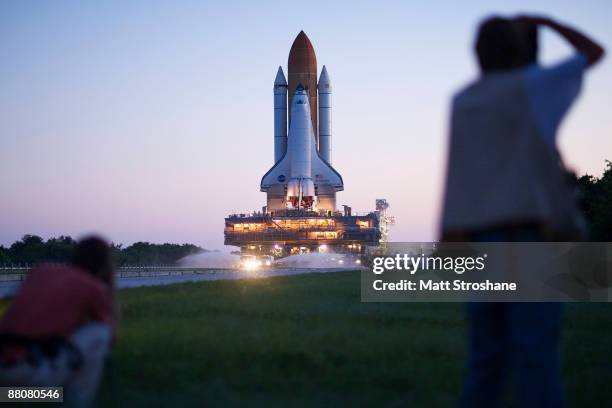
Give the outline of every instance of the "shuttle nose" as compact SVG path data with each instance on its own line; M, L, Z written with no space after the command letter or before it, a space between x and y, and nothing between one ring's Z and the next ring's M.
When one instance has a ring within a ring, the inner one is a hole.
M308 104L308 97L306 92L304 88L300 83L296 89L292 102L293 105L298 107L303 106Z

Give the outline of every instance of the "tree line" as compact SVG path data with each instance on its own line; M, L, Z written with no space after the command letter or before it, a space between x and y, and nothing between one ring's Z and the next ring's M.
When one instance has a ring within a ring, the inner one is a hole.
M587 174L578 179L578 186L580 190L583 211L588 221L590 228L590 235L591 241L608 242L612 241L612 162L606 161L605 168L602 177L596 177Z
M71 236L62 236L50 238L45 241L42 237L35 235L26 235L20 240L15 242L8 247L0 246L0 266L21 265L32 265L44 261L65 263L70 261L77 242ZM157 244L146 242L137 242L124 248L122 244L111 244L111 249L116 266L153 265L175 265L180 259L190 255L208 251L200 247L192 244Z

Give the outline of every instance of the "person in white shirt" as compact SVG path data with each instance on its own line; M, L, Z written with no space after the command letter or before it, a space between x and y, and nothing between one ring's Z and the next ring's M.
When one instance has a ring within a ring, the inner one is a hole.
M580 32L547 18L524 16L516 18L493 17L485 20L479 27L475 48L482 76L454 95L452 103L448 165L441 225L442 241L523 241L577 240L584 236L584 223L555 144L557 130L563 118L579 94L584 73L603 57L603 48ZM472 303L468 305L469 355L461 404L470 407L493 407L499 405L505 381L511 372L516 376L521 407L555 407L563 405L563 389L561 383L559 348L562 314L562 306L557 303ZM541 26L553 29L575 48L574 54L554 66L541 66L537 63L538 45L538 30Z

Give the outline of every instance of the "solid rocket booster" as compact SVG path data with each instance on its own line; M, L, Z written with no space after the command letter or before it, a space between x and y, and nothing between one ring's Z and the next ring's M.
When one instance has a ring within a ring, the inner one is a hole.
M291 124L289 133L288 150L291 160L290 179L287 185L287 198L293 208L311 208L314 204L315 193L314 184L312 179L311 152L314 147L314 134L311 122L311 115L308 97L304 88L299 84L292 99Z
M279 67L274 83L274 164L282 158L286 151L287 147L287 83L282 68Z
M330 80L325 66L323 66L318 85L318 94L319 130L319 154L327 163L331 164L331 144L332 130L331 117L332 111L331 99L332 89Z

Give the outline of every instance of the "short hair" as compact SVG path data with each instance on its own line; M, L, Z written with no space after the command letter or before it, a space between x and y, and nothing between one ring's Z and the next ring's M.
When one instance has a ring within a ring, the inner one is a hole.
M107 283L111 285L113 276L113 271L110 246L102 239L95 236L90 236L79 241L74 252L72 263L75 266L80 268Z
M539 33L538 29L536 25L521 26L520 28L523 32L525 36L526 42L526 63L536 63L538 58L539 48Z
M485 72L511 69L520 67L536 61L537 55L537 28L528 29L520 25L514 20L496 16L485 19L480 25L477 34L475 48L481 70Z

